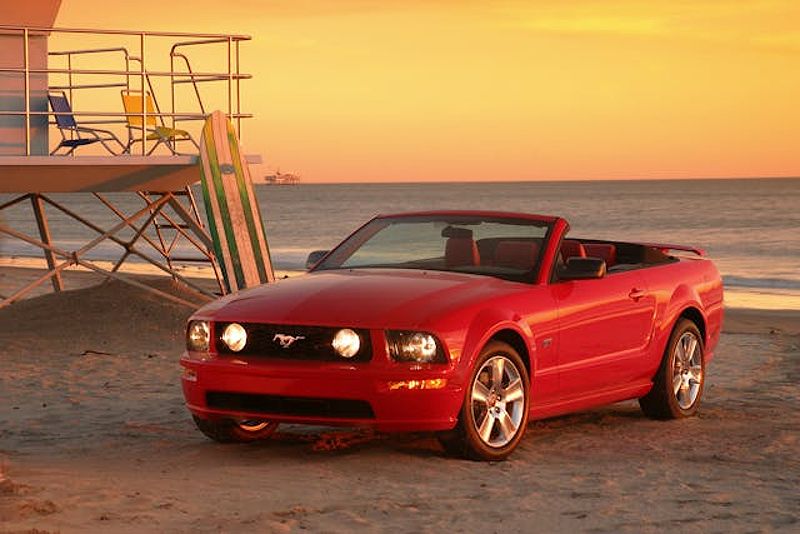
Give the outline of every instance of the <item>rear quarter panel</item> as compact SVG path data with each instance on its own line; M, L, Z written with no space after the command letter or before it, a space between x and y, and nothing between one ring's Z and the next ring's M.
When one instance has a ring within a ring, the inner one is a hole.
M682 259L678 262L641 269L649 292L656 300L652 338L652 342L647 354L646 372L653 376L657 370L675 324L679 317L690 308L698 310L703 319L702 331L704 335L706 362L711 360L719 339L723 315L723 289L720 275L713 263L706 259Z

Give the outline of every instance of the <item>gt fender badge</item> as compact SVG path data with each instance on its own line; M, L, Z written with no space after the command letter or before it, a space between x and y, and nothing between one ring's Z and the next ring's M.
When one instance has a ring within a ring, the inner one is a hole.
M278 341L282 348L288 348L297 341L305 339L305 336L294 336L282 334L275 334L272 341Z

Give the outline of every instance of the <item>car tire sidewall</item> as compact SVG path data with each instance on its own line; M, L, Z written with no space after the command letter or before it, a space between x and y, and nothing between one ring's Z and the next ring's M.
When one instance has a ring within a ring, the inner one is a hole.
M467 455L473 459L498 461L506 458L515 449L525 433L528 421L530 408L530 382L527 370L522 359L513 347L505 343L493 340L484 347L472 367L466 387L465 396L460 416L461 428L465 442ZM492 447L482 441L475 427L471 396L473 383L479 371L485 362L495 356L502 356L511 361L517 369L522 381L525 395L524 400L523 415L516 434L509 443L501 447Z

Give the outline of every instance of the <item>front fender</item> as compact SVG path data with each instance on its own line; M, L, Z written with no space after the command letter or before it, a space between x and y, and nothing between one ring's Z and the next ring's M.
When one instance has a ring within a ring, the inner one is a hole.
M518 334L525 342L530 369L533 369L534 349L531 345L530 341L533 337L531 329L522 319L519 315L512 311L494 308L482 310L474 317L468 328L466 337L462 352L462 358L465 364L464 369L471 369L479 355L481 350L494 335L503 330L511 330ZM527 355L521 355L524 359Z

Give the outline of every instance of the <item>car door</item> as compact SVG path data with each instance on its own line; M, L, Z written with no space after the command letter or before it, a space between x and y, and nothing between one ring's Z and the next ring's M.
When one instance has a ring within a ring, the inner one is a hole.
M560 397L564 399L583 396L590 393L614 389L628 385L635 376L651 337L656 300L648 294L644 278L640 272L628 271L610 274L598 279L553 282L550 286L558 311L559 350L558 359Z

